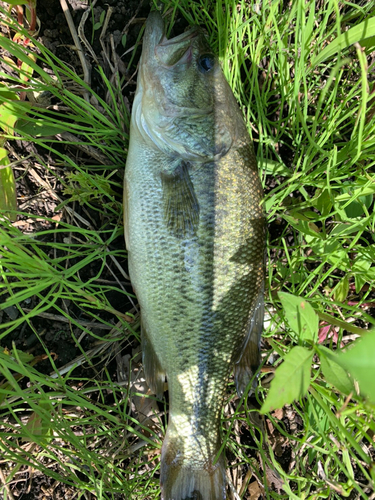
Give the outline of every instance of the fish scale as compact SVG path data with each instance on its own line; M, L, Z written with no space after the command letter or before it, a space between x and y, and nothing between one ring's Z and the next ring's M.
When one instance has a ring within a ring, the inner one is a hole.
M132 117L124 190L124 218L130 277L141 308L143 360L146 378L152 390L161 397L166 377L169 391L169 420L161 457L161 485L163 500L199 499L204 500L224 500L226 496L225 461L223 453L218 457L220 447L220 417L229 376L234 366L237 389L241 395L252 378L259 362L259 342L263 319L264 245L264 218L261 206L262 191L252 146L241 114L230 89L202 34L196 28L171 40L165 39L162 19L158 13L152 13L147 22Z

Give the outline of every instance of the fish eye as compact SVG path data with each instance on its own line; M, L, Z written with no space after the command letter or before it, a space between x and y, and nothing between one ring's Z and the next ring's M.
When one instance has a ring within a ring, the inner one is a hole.
M198 62L198 66L200 70L204 73L206 73L213 69L215 62L214 56L211 54L204 54L199 57Z

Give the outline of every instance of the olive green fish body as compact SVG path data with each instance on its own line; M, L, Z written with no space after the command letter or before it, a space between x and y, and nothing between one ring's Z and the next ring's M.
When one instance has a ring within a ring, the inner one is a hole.
M125 178L125 228L131 280L141 306L143 359L147 381L154 392L161 394L167 376L170 404L168 428L162 451L161 483L163 500L179 500L196 497L205 500L225 499L225 467L223 455L215 462L220 447L219 426L224 393L230 372L234 365L238 391L243 392L259 362L259 337L262 325L264 234L264 219L260 204L262 192L253 151L243 119L227 82L199 32L192 30L172 40L163 37L163 24L159 14L152 14L147 23L136 96L133 105L130 141Z

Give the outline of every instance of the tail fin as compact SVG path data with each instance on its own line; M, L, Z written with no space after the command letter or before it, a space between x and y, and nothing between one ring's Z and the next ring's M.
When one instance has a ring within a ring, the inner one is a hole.
M173 424L170 423L163 443L161 459L161 484L162 500L226 500L226 477L225 458L223 452L215 464L213 462L215 455L210 456L208 460L205 459L199 446L194 449L185 449L186 445L178 434L172 431Z

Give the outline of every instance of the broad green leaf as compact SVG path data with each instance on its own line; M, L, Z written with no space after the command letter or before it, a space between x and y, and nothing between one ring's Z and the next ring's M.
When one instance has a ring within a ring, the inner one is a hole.
M319 53L311 63L312 68L320 64L342 50L357 42L365 41L369 38L372 38L375 31L375 17L372 17L353 27L347 31L341 34Z
M0 105L0 128L8 134L13 136L14 132L14 128L17 121L20 118L19 109L15 104L11 102L5 102Z
M20 135L26 134L33 137L42 137L53 136L57 134L63 133L65 131L69 130L69 124L63 122L55 124L48 120L38 119L29 120L23 119L18 121L16 128L16 130Z
M49 400L42 400L42 398L39 402L39 407L41 411L31 413L31 414L26 424L26 427L31 434L36 437L43 438L47 438L51 436L51 418L47 417L46 413L52 414L53 410L52 406ZM26 437L23 439L28 440Z
M300 340L314 342L317 340L318 332L318 317L313 308L305 299L283 292L279 292L278 294L282 304L288 324L292 329L298 335Z
M364 205L368 210L371 205L373 200L373 195L369 195L365 196L361 196L356 200L355 200L344 208L344 209L346 213L349 218L354 218L359 217L365 214Z
M31 3L29 0L4 0L4 2L10 5L15 5L13 6L22 5L27 5Z
M358 233L360 231L366 230L368 224L356 221L347 221L345 222L337 222L336 224L330 232L330 237L334 236L345 237L350 235L354 233Z
M373 263L375 260L375 247L372 245L364 247L362 246L358 246L357 251L358 256L361 260L362 257L363 259L371 261ZM356 259L355 262L357 262Z
M355 278L354 276L355 282L355 287L356 293L359 293L361 291L365 284L367 284L369 280L367 275L355 274Z
M12 350L10 353L10 355L13 359L13 357L22 364L28 363L32 361L34 359L34 355L30 353L25 352L17 349L16 353Z
M327 260L331 264L335 266L339 269L343 271L347 272L350 268L351 263L348 254L348 250L342 246L342 242L330 237L324 240L306 235L306 241L314 252L314 253L322 258L322 260Z
M319 230L315 224L306 220L302 220L302 217L300 218L291 217L286 215L284 215L284 219L293 227L305 235L309 235L317 238L321 238L323 237L319 231Z
M305 216L308 221L312 219L312 220L316 220L317 216L316 212L315 212L311 210L304 210L303 215ZM317 228L315 229L319 232L320 231L318 227L315 224L311 227Z
M32 76L34 71L32 67L28 64L24 62L21 64L20 73L20 77L22 81L27 82Z
M361 196L374 195L375 193L375 185L371 184L355 189L346 189L344 190L345 192L339 195L335 196L335 201L344 202L348 201L353 198L357 198Z
M268 395L260 411L263 414L278 408L282 408L285 404L289 404L305 395L310 384L311 366L313 355L313 351L304 347L298 346L294 346L291 350L285 357L283 363L275 370L275 377L272 381Z
M345 275L338 283L335 287L333 292L335 301L340 302L344 302L346 299L348 295L349 289L349 279L348 275Z
M279 161L274 160L265 158L263 158L259 163L259 169L270 175L277 175L285 177L290 177L291 173L290 169L287 168L284 164Z
M333 204L330 193L327 189L322 190L319 195L316 199L312 200L312 204L318 209L323 216L325 216L329 214L333 205Z
M375 44L375 36L373 36L368 38L367 38L361 41L361 46L364 47L370 51L374 50Z
M100 29L103 25L106 14L106 11L102 11L99 21L94 24L93 29L96 30Z
M308 414L310 423L315 428L320 430L320 432L324 434L329 428L330 422L328 416L325 411L314 398L310 395L308 395L308 401L305 407Z
M352 381L349 377L347 372L338 362L338 355L334 352L324 346L320 345L316 347L320 359L322 372L327 382L337 388L341 392L346 395L347 395L354 391L354 385Z
M10 213L17 210L17 204L16 185L13 171L11 166L7 166L11 164L10 163L7 150L4 148L0 147L0 214L5 215L12 220L15 220L15 215Z
M368 209L371 205L373 200L373 194L369 194L360 196L357 196L358 192L353 194L353 188L352 183L346 182L345 181L342 191L344 194L348 194L355 199L350 203L344 207L347 217L352 218L360 217L365 213L364 206Z
M364 335L354 342L353 346L349 347L346 351L337 356L337 360L358 382L361 393L369 398L369 400L375 405L375 330Z
M1 83L0 84L0 101L3 101L4 99L11 100L19 100L19 98L16 92L9 89L9 87ZM6 61L7 63L8 65L8 61ZM12 59L11 62L13 63Z
M359 293L365 284L371 280L370 272L369 271L374 260L370 258L369 259L365 258L358 257L353 261L352 271L354 272L355 286L356 293Z
M347 249L342 247L341 242L333 239L329 239L324 246L324 250L327 257L328 262L340 269L347 272L350 267L350 261Z

